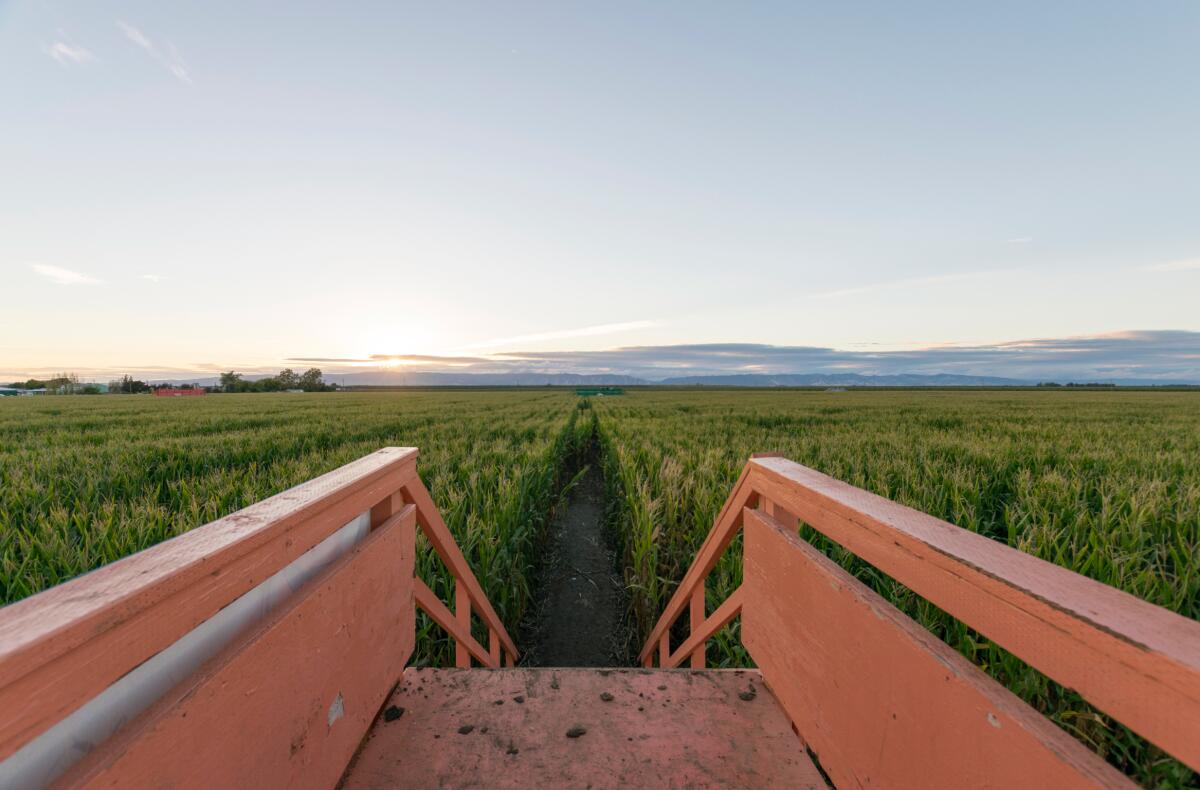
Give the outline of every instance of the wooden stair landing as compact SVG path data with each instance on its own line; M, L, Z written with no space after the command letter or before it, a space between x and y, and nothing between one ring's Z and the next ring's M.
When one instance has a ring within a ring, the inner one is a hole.
M409 669L361 745L343 780L344 788L505 786L510 787L753 787L826 788L825 781L808 756L784 712L755 670L544 669Z

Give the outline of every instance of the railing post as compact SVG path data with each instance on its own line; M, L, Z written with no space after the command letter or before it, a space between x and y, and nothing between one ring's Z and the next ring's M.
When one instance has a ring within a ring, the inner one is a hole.
M375 529L384 523L393 515L403 509L405 503L402 491L396 491L373 506L370 511L370 525L371 529Z
M660 668L667 668L669 663L670 655L669 648L670 632L670 628L666 628L660 636L659 641L659 664Z
M501 665L501 649L498 634L494 628L489 627L489 656L492 668L499 668Z
M691 592L690 607L690 627L692 635L696 633L703 627L705 617L705 597L706 579L702 579ZM706 665L706 643L702 641L691 654L691 660L690 664L693 669L703 669Z
M469 634L471 630L471 603L469 593L465 584L456 575L455 580L455 618L464 631ZM464 644L456 639L455 652L455 667L468 668L472 665L470 653Z
M796 530L798 527L798 517L783 508L777 504L763 497L760 497L761 508L764 513L785 526L790 530Z

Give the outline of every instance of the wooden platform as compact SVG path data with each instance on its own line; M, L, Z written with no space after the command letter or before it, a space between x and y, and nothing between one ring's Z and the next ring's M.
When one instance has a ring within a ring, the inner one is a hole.
M342 780L344 788L439 787L751 787L826 788L780 706L755 670L451 669L408 669Z

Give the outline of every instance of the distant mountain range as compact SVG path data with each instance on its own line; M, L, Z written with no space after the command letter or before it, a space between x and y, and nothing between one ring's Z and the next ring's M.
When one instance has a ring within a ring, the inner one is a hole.
M326 375L326 381L346 386L612 386L713 386L758 388L781 387L986 387L1031 386L1038 382L1010 378L945 374L913 374L869 375L846 373L705 375L656 379L610 374L545 373L534 371L517 371L506 373L470 373L385 371ZM1127 386L1184 385L1191 383L1154 380L1117 380L1106 382ZM219 382L218 378L173 379L169 383L197 383L203 386L216 386Z

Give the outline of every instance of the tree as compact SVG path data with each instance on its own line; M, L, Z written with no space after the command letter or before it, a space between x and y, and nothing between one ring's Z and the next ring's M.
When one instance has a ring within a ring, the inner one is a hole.
M321 369L316 368L308 368L299 378L299 387L307 392L322 391L324 386Z
M76 394L81 388L80 382L77 375L73 373L61 373L47 381L46 386L48 393L57 394Z
M279 389L294 389L299 387L299 377L291 368L284 368L275 378L278 383Z
M233 371L229 371L221 374L220 379L220 387L223 392L231 392L244 391L241 385L245 383L240 374Z
M150 387L143 381L134 379L128 375L124 375L120 379L109 382L109 393L134 394L149 391Z

